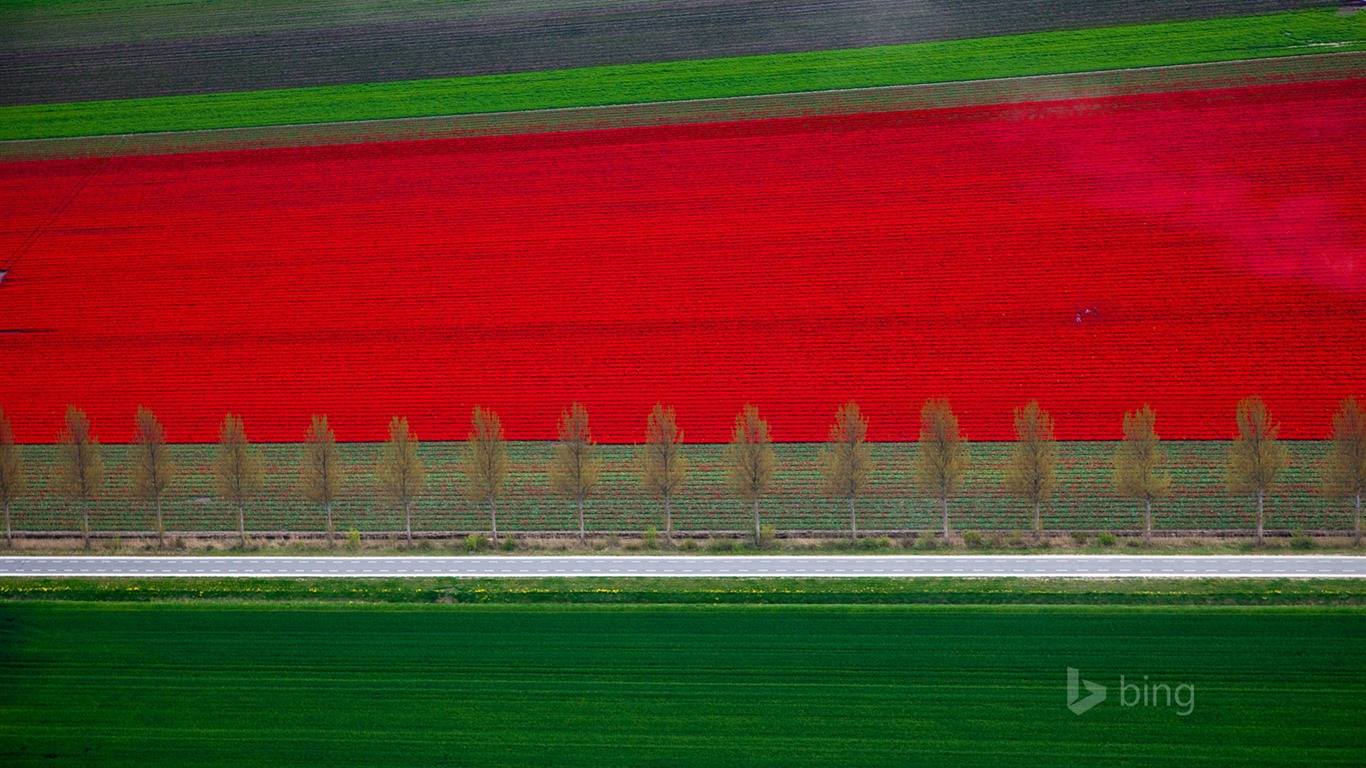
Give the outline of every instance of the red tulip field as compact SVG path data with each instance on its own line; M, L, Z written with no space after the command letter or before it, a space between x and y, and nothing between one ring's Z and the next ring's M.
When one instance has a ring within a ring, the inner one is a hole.
M0 396L20 442L51 442L68 403L86 409L105 442L128 441L137 405L153 408L175 442L212 442L224 412L240 412L254 441L300 440L311 413L328 413L341 440L380 440L390 415L406 415L423 440L463 439L474 403L498 410L511 439L551 439L558 412L576 399L587 404L599 442L638 442L653 403L674 404L689 442L723 441L741 404L756 403L780 442L821 440L837 404L854 398L864 407L873 441L914 440L921 401L949 397L970 440L1009 439L1012 408L1034 397L1054 413L1060 440L1117 439L1122 412L1150 402L1164 438L1231 438L1236 400L1260 393L1289 438L1323 438L1338 400L1360 392L1366 367L1366 223L1356 191L1366 187L1366 82L1346 81L1022 105L463 140L0 164L1 250L12 253L55 207L66 205L0 283L0 327L6 329Z

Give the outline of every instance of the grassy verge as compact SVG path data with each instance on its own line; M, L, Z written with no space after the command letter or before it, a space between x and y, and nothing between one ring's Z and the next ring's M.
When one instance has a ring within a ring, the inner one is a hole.
M36 602L0 605L0 750L9 766L63 763L136 766L343 765L642 765L847 766L921 764L1011 766L1112 765L1352 765L1364 749L1366 611L1319 607L1255 609L1070 607L1018 609L978 607L818 606L719 607L711 606L396 606L120 605ZM1081 716L1066 708L1066 668L1109 688L1109 698ZM1179 688L1174 698L1139 705L1128 685L1160 683Z
M1021 35L870 48L635 65L623 65L503 75L0 108L0 140L101 135L347 121L635 103L970 80L1196 63L1316 53L1366 50L1366 15L1337 16L1331 8L1271 15Z
M653 605L730 604L802 605L1095 605L1164 606L1366 606L1366 580L1352 579L1150 579L868 578L709 578L681 579L626 577L469 579L447 578L355 579L110 578L0 578L0 602L49 601L119 603L207 601L263 603L429 604L434 603L476 604Z

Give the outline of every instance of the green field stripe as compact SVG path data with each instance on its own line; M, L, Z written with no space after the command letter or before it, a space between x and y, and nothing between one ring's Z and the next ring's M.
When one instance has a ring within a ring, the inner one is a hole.
M0 601L76 601L104 603L210 601L292 606L319 603L535 605L571 608L575 605L880 605L1083 606L1087 605L1124 606L1366 606L1366 581L1355 579L1140 579L875 577L852 578L666 578L601 576L597 577L457 578L453 577L240 579L223 577L95 578L0 577Z
M972 80L1366 50L1366 14L1339 17L1331 8L1251 17L1119 27L844 50L635 65L623 65L502 75L262 91L0 108L0 140L7 140L334 122L669 101Z
M137 766L176 765L674 765L987 765L1350 765L1366 746L1362 730L1366 613L1358 609L1191 609L782 606L718 608L714 606L315 606L23 604L0 604L0 750L7 765L51 764L55 760ZM1193 705L1184 717L1172 706L1122 706L1119 676L1194 687ZM1108 700L1079 717L1066 709L1066 667L1110 688Z
M0 141L0 161L166 154L280 147L315 146L728 122L747 120L908 111L983 105L1050 101L1366 78L1366 53L1335 53L998 79L622 105L339 122L95 136Z

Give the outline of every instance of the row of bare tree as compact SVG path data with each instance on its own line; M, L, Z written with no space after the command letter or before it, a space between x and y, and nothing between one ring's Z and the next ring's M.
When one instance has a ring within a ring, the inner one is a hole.
M1291 461L1261 398L1251 396L1237 404L1236 418L1239 434L1228 454L1227 484L1231 493L1256 499L1258 543L1262 542L1265 498ZM969 464L969 449L947 400L930 400L923 405L915 470L918 484L940 503L944 538L950 537L949 502L961 490ZM1015 446L1005 470L1005 487L1032 507L1034 532L1042 531L1041 509L1056 487L1058 453L1052 417L1034 400L1014 411ZM1145 541L1151 540L1153 503L1169 496L1172 485L1150 406L1123 415L1123 435L1113 458L1113 483L1118 494L1143 503ZM857 500L868 492L875 466L866 436L868 424L855 401L839 407L821 458L822 493L848 503L851 539L857 539ZM760 539L760 501L772 488L778 465L767 422L753 405L746 405L737 416L724 456L728 492L752 506L755 543ZM585 536L584 503L598 492L602 466L583 405L575 403L560 415L556 448L547 472L552 490L575 503L580 540ZM53 490L80 508L83 539L89 548L89 508L102 489L104 472L100 448L84 412L73 407L67 411L53 473ZM460 468L467 497L488 507L493 541L498 542L497 505L509 474L510 458L498 415L476 405ZM1366 416L1354 399L1346 399L1334 415L1331 448L1321 468L1323 491L1332 498L1355 498L1354 542L1361 544L1360 502L1366 491ZM662 501L665 537L672 538L672 501L689 473L674 409L657 404L648 416L646 441L641 450L640 475L645 490ZM264 487L262 455L248 443L241 417L229 413L222 425L214 466L215 492L237 511L239 534L244 543L246 506ZM149 409L140 408L135 419L135 446L130 463L131 496L154 509L159 542L164 543L162 501L177 472L161 424ZM412 505L423 491L427 471L405 418L394 417L373 472L385 499L403 511L406 538L412 541ZM315 415L305 436L300 463L300 492L325 512L328 542L334 537L332 510L345 478L338 449L326 416ZM0 411L0 502L4 506L6 541L10 543L10 506L25 488L23 461L4 414Z

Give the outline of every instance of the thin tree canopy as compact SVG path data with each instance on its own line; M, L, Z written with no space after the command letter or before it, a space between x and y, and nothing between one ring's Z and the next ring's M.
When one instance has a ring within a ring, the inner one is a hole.
M0 507L3 507L7 546L12 543L10 512L12 503L20 497L26 488L26 479L24 471L22 452L19 446L14 443L12 431L3 410L0 410Z
M934 497L942 500L958 493L961 489L969 461L968 445L961 438L958 421L947 400L933 399L926 401L922 407L920 417L921 421L916 458L916 472L919 485Z
M329 428L327 415L314 415L306 432L301 463L301 491L305 498L314 504L329 505L335 501L344 478L334 432Z
M501 493L510 468L510 463L500 419L492 410L475 406L472 413L470 432L462 468L466 479L466 494L474 501L485 501L496 499Z
M1153 501L1165 498L1169 495L1171 487L1171 475L1162 469L1165 458L1159 444L1159 438L1155 432L1155 412L1146 404L1141 409L1123 415L1122 425L1124 440L1117 446L1114 461L1114 483L1116 490L1121 496L1148 501Z
M8 509L9 505L19 497L26 490L26 480L23 463L22 450L14 441L9 422L2 409L0 411L0 504Z
M641 480L647 492L663 500L665 517L665 535L672 539L671 499L679 490L687 474L688 462L681 452L683 433L677 426L675 410L671 407L667 408L657 403L647 418L646 442L642 449Z
M300 489L306 499L323 507L326 515L326 534L330 543L333 535L332 506L339 492L343 479L343 473L334 434L325 415L314 415L306 432L300 465Z
M942 534L946 541L950 534L948 501L961 487L969 461L968 449L959 432L958 422L947 400L932 399L925 402L921 410L921 424L915 463L918 484L939 501L942 515Z
M1049 499L1056 486L1057 449L1052 418L1036 401L1031 401L1023 407L1015 409L1014 424L1017 440L1005 474L1005 486L1010 492L1023 498L1032 505L1034 513L1034 531L1039 532L1042 528L1040 510L1041 504Z
M1366 413L1353 397L1342 401L1339 409L1333 416L1333 429L1330 448L1324 467L1324 491L1331 498L1351 498L1366 494Z
M98 440L92 435L89 419L83 411L71 406L66 413L64 424L58 443L58 458L54 480L54 490L69 501L87 503L96 499L102 487L104 478L104 465Z
M261 454L251 447L246 435L242 419L239 415L227 414L221 427L218 451L215 463L215 478L218 495L225 501L239 509L263 488L263 467Z
M771 442L768 423L760 417L758 410L754 405L746 404L736 418L731 441L725 449L727 472L726 484L731 493L743 499L754 501L767 492L771 486L776 467L776 460Z
M856 402L850 400L838 409L822 454L821 462L822 476L822 489L825 494L834 498L851 499L864 494L867 490L874 468L870 446L866 441L868 422L864 419Z
M1323 473L1324 493L1330 498L1353 498L1355 502L1353 524L1355 544L1359 546L1361 541L1361 510L1362 496L1366 494L1366 414L1353 398L1342 401L1339 411L1333 417L1333 431L1330 450L1324 462Z
M647 418L646 440L642 453L642 481L647 491L656 496L667 498L677 493L686 477L688 466L686 458L682 456L680 447L683 442L683 432L677 427L675 409L657 404Z
M578 500L593 495L597 490L601 469L601 462L597 455L590 431L588 414L583 404L575 402L569 410L562 412L558 427L558 438L553 459L549 467L549 477L552 489L556 493L567 498Z
M53 488L62 497L80 505L84 546L88 549L90 545L89 505L99 495L104 479L104 466L98 440L92 435L89 420L84 412L74 407L69 407L66 413L63 430L60 435L57 454L58 458L54 471Z
M493 411L476 405L473 410L467 448L462 464L462 469L466 479L465 493L471 500L486 502L489 508L492 539L496 546L498 541L497 510L496 503L510 470L510 460L500 419Z
M1170 493L1171 477L1162 467L1165 460L1155 430L1155 413L1145 404L1140 410L1124 414L1122 421L1123 441L1115 448L1113 481L1116 491L1123 496L1143 501L1145 543L1151 543L1152 523L1152 502L1164 498Z
M134 447L130 460L130 484L133 498L155 506L156 526L159 542L163 544L162 498L174 479L177 468L171 457L170 447L166 441L162 426L151 410L139 406L135 419L135 430Z
M388 500L402 508L404 514L405 530L408 543L412 541L411 507L413 502L422 492L426 478L426 468L418 453L418 440L411 435L407 419L395 416L391 419L388 429L389 438L381 447L375 470L375 476L381 492Z
M759 500L771 487L776 469L776 460L769 433L768 423L761 418L756 407L747 403L736 419L731 442L727 446L725 452L725 462L728 468L726 484L731 493L752 503L753 509L753 539L755 546L761 546L761 532L759 512Z
M1273 487L1280 473L1288 467L1290 462L1288 450L1277 438L1279 426L1271 420L1265 402L1259 397L1253 396L1239 401L1236 412L1236 420L1239 433L1230 450L1227 480L1229 491L1236 495L1263 495Z
M381 447L376 467L376 477L380 490L390 501L401 505L406 504L421 494L426 481L426 468L418 453L419 441L411 434L407 418L393 417L388 427L389 438Z

